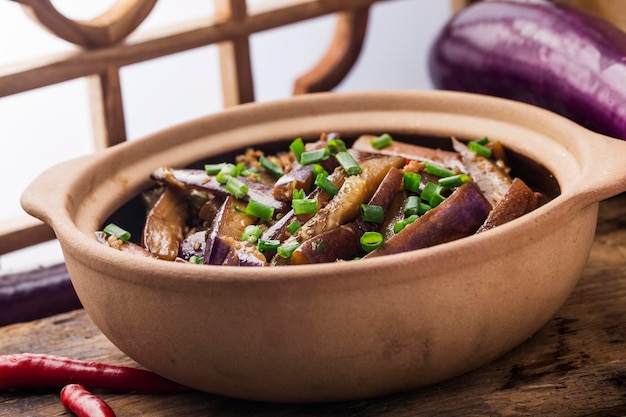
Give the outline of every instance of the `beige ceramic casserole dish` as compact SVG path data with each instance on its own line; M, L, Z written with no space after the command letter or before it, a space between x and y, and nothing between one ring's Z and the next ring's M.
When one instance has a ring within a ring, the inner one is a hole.
M289 402L330 401L371 397L416 388L450 378L491 361L527 339L553 316L572 291L585 265L594 236L599 201L626 191L626 142L594 134L561 117L528 105L472 94L433 91L402 92L321 93L268 103L244 105L53 167L35 180L22 196L24 210L52 226L61 244L72 282L88 314L105 335L126 354L144 366L174 381L212 393L254 400ZM301 266L259 267L200 266L137 257L100 245L94 235L112 213L150 185L149 174L161 164L182 167L217 154L299 137L314 138L331 130L351 138L362 133L414 134L449 140L449 136L470 139L486 136L503 142L507 148L542 164L555 178L561 194L528 215L484 233L426 249L360 261Z

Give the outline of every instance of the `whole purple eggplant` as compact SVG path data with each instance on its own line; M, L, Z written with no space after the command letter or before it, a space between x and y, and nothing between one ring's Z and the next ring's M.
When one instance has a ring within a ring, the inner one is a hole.
M478 2L455 14L443 28L433 43L429 56L429 69L433 85L439 89L457 90L497 96L533 104L560 114L591 130L621 139L626 139L626 34L606 21L570 7L543 0L496 0Z
M29 321L81 308L82 306L75 292L64 263L0 275L0 326L18 322Z

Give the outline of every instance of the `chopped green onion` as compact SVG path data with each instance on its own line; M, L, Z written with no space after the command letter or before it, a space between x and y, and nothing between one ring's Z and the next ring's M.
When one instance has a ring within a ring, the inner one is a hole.
M366 232L361 236L360 241L361 246L367 253L381 246L384 242L384 238L382 234L378 232Z
M404 180L404 188L407 190L414 192L418 192L421 182L421 175L417 173L411 172L405 172L403 176Z
M280 240L276 239L265 240L263 239L259 239L258 244L257 246L259 251L270 251L277 250L280 245Z
M345 142L341 139L333 139L328 141L327 147L329 150L330 154L334 155L340 152L348 150L347 149Z
M254 200L250 200L246 206L244 212L247 214L252 215L267 221L271 220L274 214L274 208L261 203Z
M308 199L305 198L301 199L292 199L292 206L296 215L303 214L313 214L317 212L318 208L318 199Z
M300 189L294 188L292 194L292 200L300 199L304 199L306 196L305 191L302 189Z
M410 195L405 200L403 206L403 212L405 216L409 216L420 213L419 212L419 207L420 199L418 196Z
M119 240L124 241L128 241L131 237L131 233L113 223L109 223L103 230L104 233L109 236L115 236Z
M248 185L244 183L236 177L229 177L226 183L226 191L233 195L235 198L240 199L246 196L248 192Z
M367 222L376 223L383 223L385 215L382 206L378 205L361 204L360 208L361 214L362 219Z
M287 229L292 235L296 233L301 227L300 223L297 220L293 220L287 227Z
M290 242L280 245L277 249L277 253L282 257L286 259L291 257L293 253L300 245L300 243L296 242Z
M205 164L204 167L205 171L207 175L217 175L221 170L224 167L225 163L218 163L216 164Z
M320 174L325 174L323 175L328 176L329 175L327 171L320 165L318 164L314 164L313 169L314 175L316 176Z
M434 194L433 194L429 201L429 205L434 208L435 207L442 203L446 198L440 194L438 193Z
M416 221L419 217L416 213L402 220L395 223L393 228L394 232L394 233L398 233L406 227L407 225L412 223Z
M424 188L421 195L421 199L427 202L431 207L435 207L446 199L440 194L443 189L440 185L430 182L429 181Z
M489 158L490 158L492 153L491 149L478 142L473 141L468 143L468 148L473 152L484 157Z
M301 159L301 155L305 150L305 145L301 137L297 137L294 141L293 140L289 147L290 149L293 153L296 160L296 161L300 161Z
M362 169L354 158L348 151L343 151L336 154L335 156L338 162L348 175L357 175L362 173Z
M254 174L256 174L260 172L258 168L256 167L249 167L241 170L240 173L241 176L248 177Z
M381 149L391 145L393 141L393 140L390 134L385 133L370 141L371 146L375 148L376 149Z
M320 172L315 179L314 184L319 187L327 194L331 196L335 196L339 191L339 187L336 186L327 176Z
M226 184L229 178L238 176L239 170L237 166L231 163L225 163L218 173L216 175L216 180L222 184Z
M200 257L196 255L192 255L189 259L189 262L193 264L203 264L204 260L203 257Z
M486 136L478 140L472 141L476 143L477 143L481 145L487 145L489 142L489 138Z
M420 201L417 214L420 216L422 215L433 208L432 206L422 201Z
M327 159L330 154L328 148L322 148L320 149L312 150L303 152L300 157L300 164L307 165L321 162Z
M264 156L259 157L259 164L264 168L275 176L278 177L282 176L284 173L282 167L278 165Z
M242 241L247 241L253 243L257 243L257 242L260 237L262 233L262 229L257 225L249 225L245 227L245 228L241 238Z
M458 187L470 181L472 179L466 174L459 174L453 176L441 178L438 180L438 184L444 189L449 189L454 187Z
M454 171L433 163L428 161L424 162L426 168L426 172L433 175L440 177L446 177L455 175L458 174Z

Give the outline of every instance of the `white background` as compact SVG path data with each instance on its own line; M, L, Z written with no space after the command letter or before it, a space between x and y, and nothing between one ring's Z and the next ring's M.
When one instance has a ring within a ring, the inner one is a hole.
M92 152L93 148L85 80L75 80L21 94L0 98L0 165L3 181L3 194L0 205L0 221L24 214L18 202L22 191L42 170L64 160ZM216 46L210 46L123 68L121 75L128 138L132 140L169 126L223 109ZM447 0L394 0L376 4L371 9L369 26L363 51L356 65L335 91L397 89L431 89L425 58L432 41L450 15L450 6ZM295 79L315 65L324 53L333 34L335 18L331 15L256 34L251 37L251 49L256 101L267 101L290 96ZM0 66L11 65L39 57L72 50L71 45L52 36L32 22L17 3L0 0ZM161 0L138 31L149 31L181 21L213 14L212 0ZM0 257L0 272L50 263L62 259L56 241L38 246L35 257L32 251L20 251ZM55 0L54 4L68 16L75 18L90 18L106 10L113 1Z

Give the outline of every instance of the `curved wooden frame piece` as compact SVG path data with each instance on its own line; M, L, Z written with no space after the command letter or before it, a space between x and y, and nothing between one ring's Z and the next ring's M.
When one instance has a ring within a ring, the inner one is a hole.
M108 10L101 15L93 19L84 21L69 19L57 10L50 0L12 0L21 4L29 17L57 36L76 45L87 48L94 48L111 45L120 42L136 29L144 20L155 6L157 0L119 0Z
M325 54L315 67L295 80L293 93L294 95L331 90L340 83L353 67L361 52L365 37L368 23L370 6L366 6L358 9L337 13L337 21L334 36Z

